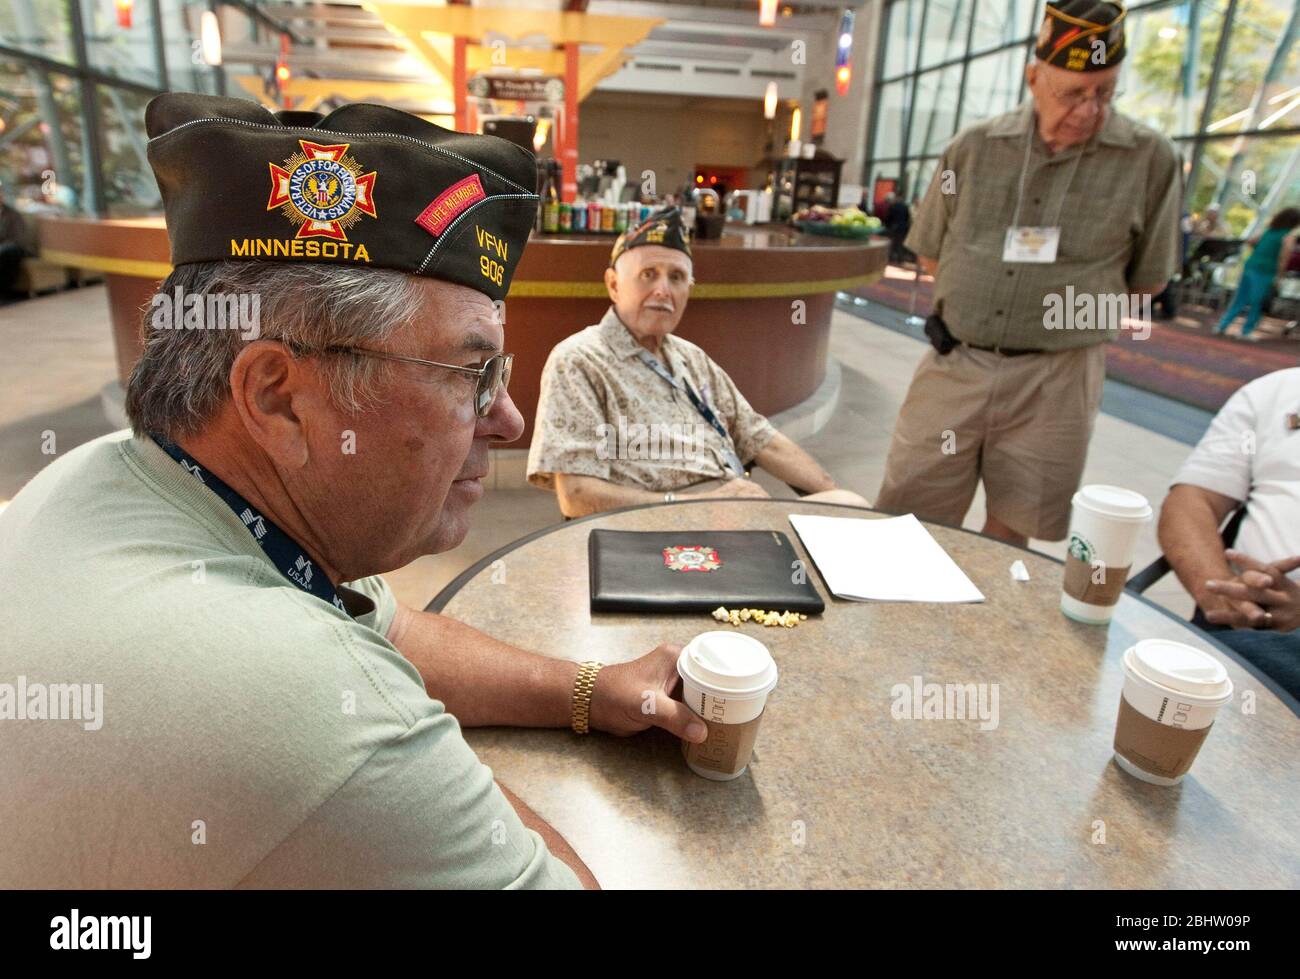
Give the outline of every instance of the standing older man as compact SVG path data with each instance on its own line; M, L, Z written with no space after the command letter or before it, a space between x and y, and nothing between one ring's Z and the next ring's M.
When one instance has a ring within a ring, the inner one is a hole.
M1030 537L1057 541L1066 535L1071 497L1080 480L1104 381L1103 343L1114 336L1139 295L1161 292L1176 270L1182 177L1179 157L1167 138L1111 109L1125 51L1122 7L1094 0L1048 3L1033 62L1025 70L1032 101L960 132L942 155L906 244L935 275L935 313L926 324L932 345L915 373L893 435L878 507L960 525L982 478L988 502L984 533L1023 545Z
M617 239L604 277L612 305L600 322L565 339L552 350L543 371L534 438L529 451L528 479L541 488L554 488L563 514L573 517L639 503L671 502L678 497L767 497L767 491L749 480L745 465L752 462L816 500L868 506L862 496L840 489L814 459L752 408L729 377L700 347L673 335L685 311L693 278L689 234L677 209L664 209Z
M391 108L353 104L321 117L276 117L250 101L164 94L148 106L149 155L163 194L174 267L153 307L177 305L170 320L149 315L144 353L130 380L127 405L135 431L103 437L60 458L28 483L0 518L0 564L5 570L0 681L0 887L595 887L594 877L556 832L495 782L461 736L460 725L589 726L624 735L653 723L685 736L691 712L673 699L675 647L613 667L554 660L507 646L453 621L400 607L378 574L460 543L487 470L489 443L517 439L523 422L505 390L511 368L495 303L504 298L536 211L532 155L500 139L452 133ZM656 691L655 713L643 714L644 690ZM239 308L239 333L223 317Z

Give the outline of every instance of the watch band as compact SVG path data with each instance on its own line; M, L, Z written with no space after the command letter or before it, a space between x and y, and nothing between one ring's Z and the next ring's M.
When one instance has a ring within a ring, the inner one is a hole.
M583 734L589 733L590 708L596 677L604 665L596 660L582 663L575 680L572 707L572 728L576 733Z

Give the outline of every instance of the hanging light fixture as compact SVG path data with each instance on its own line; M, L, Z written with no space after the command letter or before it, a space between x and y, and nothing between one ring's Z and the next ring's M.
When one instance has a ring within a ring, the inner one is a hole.
M777 0L760 0L760 26L767 27L771 27L775 25L778 5Z
M835 79L836 91L841 97L849 92L851 78L852 47L855 15L853 9L845 9L842 14L839 30L839 38L837 46Z
M778 87L776 81L770 81L766 87L764 99L764 119L771 120L775 119L778 97Z
M276 82L282 91L291 79L291 71L287 63L287 58L290 50L289 37L285 34L280 34L280 52L275 69Z
M215 12L209 10L202 12L200 20L200 52L204 63L210 66L220 66L222 62L222 44L218 19Z
M119 26L123 28L129 29L132 25L133 0L114 0L114 5L116 13L116 19Z
M792 111L790 131L790 138L792 141L800 139L802 119L802 112L800 107L796 104Z

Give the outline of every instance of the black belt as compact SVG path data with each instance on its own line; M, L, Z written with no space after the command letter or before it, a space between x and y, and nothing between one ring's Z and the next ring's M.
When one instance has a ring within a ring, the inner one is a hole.
M1031 354L1037 354L1046 352L1045 350L1039 349L1015 348L1009 348L997 346L985 346L967 343L964 341L958 341L973 349L989 352L993 352L1006 357L1016 357Z

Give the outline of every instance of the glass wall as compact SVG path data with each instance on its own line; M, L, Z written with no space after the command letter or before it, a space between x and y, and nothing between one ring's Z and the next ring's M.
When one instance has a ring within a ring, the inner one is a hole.
M204 0L0 0L0 177L7 201L24 213L83 213L130 216L157 211L162 204L147 159L143 112L151 97L165 90L227 93L227 71L255 76L259 69L249 64L209 66L200 55L198 45L201 14L215 8L225 42L235 48L259 41L259 24L241 7ZM243 85L226 94L250 97Z
M1300 205L1300 5L1290 0L1158 0L1129 5L1126 21L1127 53L1115 103L1117 109L1171 137L1184 155L1189 179L1186 210L1196 216L1214 202L1233 234L1246 234L1282 207ZM901 181L906 198L923 195L940 152L958 129L1013 108L1028 96L1023 76L1043 14L1044 0L886 0L864 180L869 188L877 177Z

